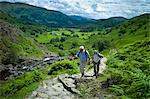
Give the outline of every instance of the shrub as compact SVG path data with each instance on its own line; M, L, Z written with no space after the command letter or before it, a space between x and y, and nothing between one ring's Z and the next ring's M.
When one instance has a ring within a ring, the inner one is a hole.
M125 28L121 28L119 31L119 34L125 34L127 32Z
M107 40L98 40L100 41L95 41L97 42L93 43L92 48L95 48L99 50L100 51L102 51L109 48L110 46L110 42Z
M79 35L78 34L74 34L73 37L79 37Z
M62 50L64 49L63 44L59 44L58 48Z
M29 33L32 35L35 35L35 33L33 32Z
M35 35L37 37L40 35Z
M78 46L79 45L78 42L73 42L72 45L71 49L72 48L74 48Z
M66 38L65 37L61 37L60 40L62 42L66 41Z
M67 54L65 52L61 51L57 53L59 54L58 55L61 57L65 56Z
M57 62L51 65L50 66L50 70L48 74L51 75L55 75L64 73L73 74L78 73L79 70L78 69L77 63L74 61L65 60L63 61Z
M57 36L56 38L52 38L50 41L50 43L53 43L61 41L60 40Z

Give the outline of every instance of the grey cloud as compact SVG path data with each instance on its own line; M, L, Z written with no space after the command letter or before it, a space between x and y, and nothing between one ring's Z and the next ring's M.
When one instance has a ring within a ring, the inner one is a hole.
M22 2L27 3L38 6L46 8L52 10L57 10L69 15L78 15L86 17L94 18L98 19L99 18L106 18L118 16L122 16L128 18L129 18L145 13L150 13L150 0L5 0L5 1L6 1L15 2ZM0 1L4 1L2 0L0 0Z

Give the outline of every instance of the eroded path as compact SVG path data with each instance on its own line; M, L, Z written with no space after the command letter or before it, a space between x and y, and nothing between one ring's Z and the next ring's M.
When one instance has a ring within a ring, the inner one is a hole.
M91 80L95 79L95 77L93 77L93 69L89 70L91 71L87 71L85 77L81 78L80 79L81 75L79 74L72 75L64 74L60 75L52 79L48 79L48 77L46 80L42 81L38 88L34 91L32 93L27 99L74 99L79 97L77 96L81 94L80 93L76 88L76 83L83 82L87 82ZM101 60L100 69L100 73L104 70L106 66L105 63L107 60L108 59L104 58L102 59Z

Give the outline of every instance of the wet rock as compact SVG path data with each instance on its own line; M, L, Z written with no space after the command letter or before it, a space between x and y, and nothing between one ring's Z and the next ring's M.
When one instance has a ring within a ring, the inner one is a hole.
M6 65L0 64L0 79L3 80L5 79L6 81L7 79L12 78L12 76L13 74L14 77L24 74L25 72L32 71L36 68L41 68L41 67L43 68L48 67L48 62L44 62L41 60L26 59L26 60L21 61L23 60L21 60L18 65L14 66L11 64ZM59 60L59 57L56 55L52 55L54 56L49 56L50 58L50 63L51 63L55 62ZM11 76L10 78L7 76Z
M0 80L7 80L5 78L9 76L10 74L8 69L4 69L6 70L1 70L0 73Z

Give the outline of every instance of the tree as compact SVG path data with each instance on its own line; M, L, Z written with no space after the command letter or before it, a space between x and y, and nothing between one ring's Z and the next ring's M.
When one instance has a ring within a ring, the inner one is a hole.
M73 42L72 45L71 49L72 48L74 48L79 45L78 44L77 42Z
M61 37L60 40L62 42L66 41L65 38L66 37Z
M95 48L99 50L100 52L104 50L109 48L110 46L110 42L106 40L100 40L96 42L92 45L92 48Z

